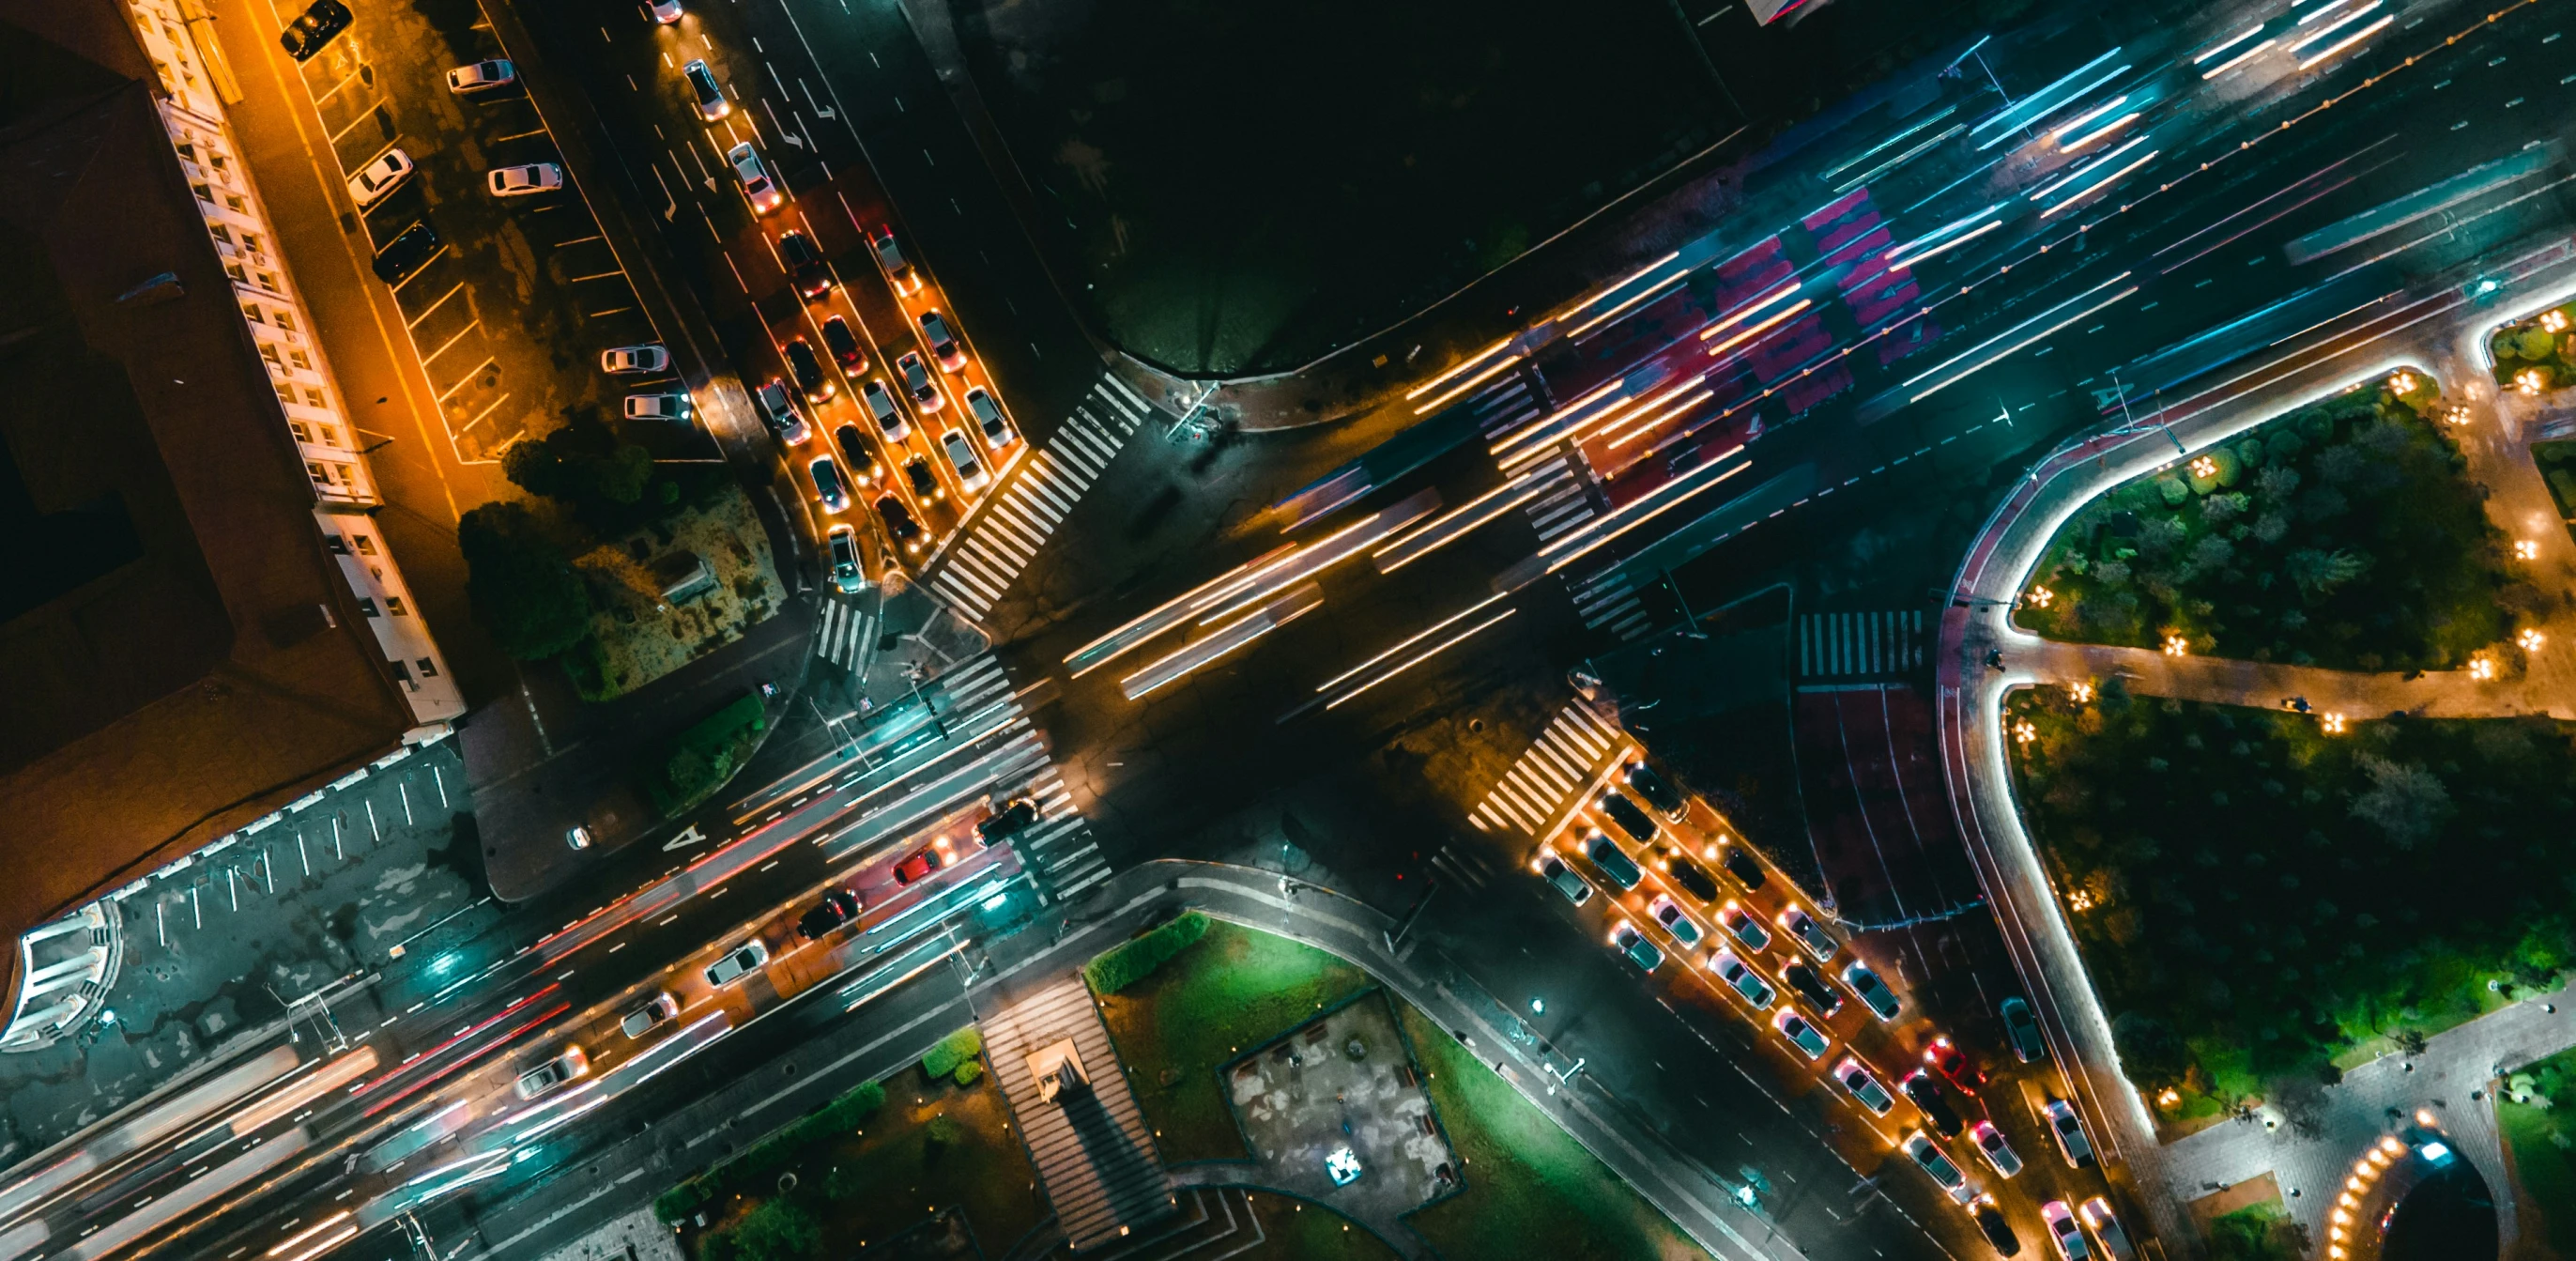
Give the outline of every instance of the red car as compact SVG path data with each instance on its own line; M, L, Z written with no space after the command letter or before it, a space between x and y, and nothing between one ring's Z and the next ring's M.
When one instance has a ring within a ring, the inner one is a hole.
M1964 1094L1974 1096L1986 1080L1986 1075L1972 1063L1947 1035L1937 1035L1923 1053L1924 1060Z
M936 849L925 849L906 859L896 867L894 874L899 884L907 885L927 877L942 865L942 860Z

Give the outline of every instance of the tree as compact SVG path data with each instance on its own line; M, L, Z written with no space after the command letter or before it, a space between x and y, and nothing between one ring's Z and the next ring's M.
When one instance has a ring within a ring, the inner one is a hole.
M2317 549L2297 549L2286 557L2284 567L2293 582L2312 599L2321 599L2359 576L2368 569L2370 562L2368 555L2341 548L2330 552Z
M588 635L591 610L587 589L577 571L523 503L490 503L469 512L459 522L459 546L469 566L468 594L477 616L505 653L522 660L543 660L569 649Z
M569 408L564 413L565 423L540 440L515 442L503 456L503 471L512 483L535 494L561 501L579 510L607 505L630 506L642 501L655 469L650 451L639 445L619 440L592 408ZM656 496L658 502L673 496Z
M731 1255L743 1261L801 1261L816 1254L820 1241L820 1224L812 1213L794 1201L781 1198L764 1203L728 1232Z
M2373 783L2369 789L2353 797L2349 814L2381 829L2398 849L2410 851L2435 835L2457 810L2443 781L2420 763L2398 763L2366 752L2357 756L2357 763Z

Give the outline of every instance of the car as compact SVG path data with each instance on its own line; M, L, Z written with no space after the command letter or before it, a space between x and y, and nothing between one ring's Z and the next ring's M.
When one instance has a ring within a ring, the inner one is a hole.
M439 253L443 246L435 231L425 222L415 222L394 237L373 259L372 270L379 279L396 286L414 274Z
M784 203L784 194L768 171L752 143L746 141L735 145L726 152L726 160L735 173L756 215L765 215Z
M690 88L696 108L703 121L714 122L729 116L732 106L708 64L702 59L688 61L683 67L684 78Z
M908 553L918 554L922 544L922 529L900 499L892 495L881 495L876 502L876 508L890 535L904 546Z
M2068 1205L2062 1200L2053 1200L2041 1206L2041 1214L2057 1252L2063 1261L2089 1261L2091 1255L2089 1245Z
M1585 840L1584 849L1587 857L1614 883L1623 889L1634 889L1642 879L1642 873L1633 860L1605 833L1595 831Z
M864 347L843 317L837 314L826 317L822 325L822 334L825 345L845 372L854 376L865 373L869 363Z
M976 491L989 484L991 479L982 466L968 440L960 430L952 428L942 434L941 447L956 473L962 487L968 491Z
M1877 1116L1885 1116L1894 1108L1894 1099L1883 1085L1855 1058L1846 1056L1833 1068L1833 1076L1861 1105Z
M568 1047L556 1057L519 1076L515 1084L516 1093L522 1101L532 1101L562 1086L587 1075L590 1067L586 1055L578 1045Z
M791 276L796 291L808 301L822 298L830 292L834 283L830 268L812 239L801 230L789 230L781 235L777 243L780 256Z
M874 445L857 425L845 423L837 427L834 432L835 443L849 462L855 479L873 483L883 477L884 469Z
M1653 972L1664 959L1663 953L1632 924L1622 920L1612 931L1609 938L1611 944L1643 971Z
M1653 845L1658 835L1654 821L1637 805L1615 789L1604 788L1597 802L1597 808L1617 827L1641 845Z
M1777 924L1793 939L1820 963L1828 962L1838 950L1838 944L1805 909L1793 903L1776 917Z
M2077 1114L2071 1104L2061 1099L2052 1099L2043 1107L2042 1113L2063 1156L2070 1167L2081 1168L2094 1160L2094 1150Z
M1594 887L1551 849L1543 847L1539 855L1533 862L1533 867L1550 886L1554 888L1573 905L1580 906L1593 897Z
M756 938L726 953L705 969L705 976L710 985L720 988L753 972L765 964L770 958L768 947Z
M902 252L889 225L881 224L867 232L868 243L877 262L886 275L891 288L899 295L909 295L919 292L923 286L921 278Z
M333 38L349 27L353 19L351 11L338 0L314 0L280 35L280 44L298 63L308 60Z
M416 165L400 147L388 149L348 178L346 186L358 210L366 210L381 200L409 179L416 172Z
M1991 1120L1984 1120L1976 1123L1968 1132L1971 1141L2000 1176L2006 1179L2014 1177L2023 1167L2023 1163Z
M1640 759L1627 763L1623 776L1628 787L1671 822L1681 822L1686 815L1686 802L1680 793L1664 778Z
M1844 968L1841 976L1845 984L1857 994L1879 1020L1884 1022L1896 1020L1900 1010L1900 999L1865 963L1855 961Z
M1785 1006L1777 1011L1772 1020L1773 1027L1810 1061L1819 1060L1829 1049L1829 1040L1798 1012Z
M1696 947L1703 940L1704 934L1698 925L1685 914L1677 903L1668 895L1658 895L1650 905L1648 914L1657 922L1685 949Z
M790 339L783 348L784 356L800 392L808 403L818 404L828 401L837 394L837 385L826 371L810 343L799 336Z
M827 533L827 551L830 567L830 578L835 589L845 594L855 594L866 587L853 528L846 524L836 524Z
M2096 1196L2083 1203L2078 1211L2083 1223L2091 1228L2102 1250L2111 1261L2136 1261L2139 1253L2105 1197Z
M1758 861L1741 845L1727 845L1722 863L1728 871L1748 892L1760 890L1767 881L1767 875Z
M2046 1057L2046 1042L2029 1003L2019 995L2005 999L1998 1008L2012 1049L2018 1060L2026 1065Z
M870 378L862 383L860 392L867 411L885 439L892 443L901 443L909 433L908 425L891 392L880 379Z
M1711 954L1709 967L1729 988L1757 1009L1769 1009L1777 993L1763 978L1729 950L1721 948Z
M641 1037L644 1033L676 1017L681 1007L675 996L667 992L661 992L648 999L644 1005L626 1014L620 1022L621 1033L630 1040Z
M1901 1145L1906 1154L1937 1183L1954 1202L1965 1205L1974 1193L1963 1172L1934 1142L1918 1131L1908 1133Z
M797 930L799 936L807 940L817 940L856 918L862 908L861 899L855 891L847 888L828 889L818 904L805 912L798 921Z
M660 24L667 25L677 23L684 14L682 0L648 0L647 9L652 20Z
M1676 851L1661 852L1656 860L1658 868L1691 895L1703 902L1713 902L1719 897L1719 888L1707 870L1687 856Z
M938 502L945 499L945 490L938 482L927 460L919 456L906 461L904 468L908 483L916 499L925 502Z
M809 466L809 472L821 501L827 511L838 512L846 509L849 503L847 488L837 463L832 456L827 454L814 459Z
M467 95L499 88L514 83L517 78L514 63L504 59L491 59L453 68L447 72L446 80L452 93Z
M1955 1137L1960 1133L1964 1122L1962 1117L1941 1092L1939 1082L1923 1069L1914 1069L1900 1080L1899 1091L1916 1106L1937 1131L1945 1137Z
M1767 948L1771 940L1770 933L1735 901L1730 900L1715 914L1719 924L1750 951L1758 952Z
M904 885L926 878L942 866L945 861L935 848L926 848L901 861L894 869L894 875L898 883Z
M576 824L566 829L565 837L568 848L577 851L587 850L593 844L593 837L586 825Z
M987 847L1009 838L1028 828L1040 818L1037 804L1032 799L1022 798L1007 803L976 825L978 840L982 846Z
M1923 1053L1924 1060L1964 1094L1974 1097L1985 1083L1986 1076L1945 1033L1934 1037Z
M791 444L800 444L811 438L811 426L795 403L784 382L774 376L755 389L754 396L764 421L781 440Z
M989 447L997 452L1016 441L1017 437L996 401L989 392L980 387L970 387L963 396L968 410L978 423Z
M1805 962L1790 962L1781 971L1782 980L1795 992L1810 1003L1822 1016L1830 1018L1839 1012L1843 999Z
M1970 1215L1999 1256L2009 1258L2019 1255L2021 1244L1990 1193L1978 1197L1970 1209Z
M917 320L933 358L943 370L952 373L962 372L966 368L967 357L960 342L941 313L936 310L922 312Z
M640 344L632 346L618 347L601 352L601 370L612 375L631 375L659 373L668 369L671 359L666 348L658 344Z
M897 367L907 392L920 410L926 413L939 411L944 405L944 398L918 353L908 352L899 358Z
M624 398L623 411L625 418L632 420L684 421L692 415L693 407L689 394L676 392L631 393Z
M535 163L500 168L488 171L487 182L490 193L496 197L512 197L529 195L561 189L564 182L563 170L554 163Z

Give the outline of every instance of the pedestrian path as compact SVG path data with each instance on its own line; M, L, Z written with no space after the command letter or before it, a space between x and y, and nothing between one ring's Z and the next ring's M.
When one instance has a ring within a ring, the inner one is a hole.
M1492 831L1499 827L1516 827L1534 838L1546 835L1550 825L1593 780L1595 774L1622 744L1624 735L1589 712L1581 704L1570 702L1563 708L1468 817L1479 830Z
M1813 613L1799 616L1797 630L1799 679L1876 678L1919 671L1928 661L1927 616L1920 610Z
M1071 1251L1078 1253L1132 1234L1134 1229L1174 1212L1177 1203L1121 1064L1084 983L1077 974L1062 977L981 1020L985 1051L1010 1106ZM1069 1048L1074 1071L1057 1075L1053 1090L1038 1073L1062 1064Z
M945 553L933 558L929 584L969 619L980 622L1024 570L1076 503L1151 412L1144 399L1115 376L1102 376L1044 447L1022 462L962 522Z
M1570 592L1579 616L1588 628L1609 632L1623 642L1633 641L1653 629L1653 621L1643 604L1631 578L1621 567L1612 566L1599 573L1572 583Z

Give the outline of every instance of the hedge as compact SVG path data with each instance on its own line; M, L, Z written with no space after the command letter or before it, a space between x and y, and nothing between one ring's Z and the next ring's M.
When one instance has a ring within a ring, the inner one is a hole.
M884 1105L884 1086L872 1080L844 1093L820 1110L784 1128L731 1159L694 1178L670 1188L653 1202L654 1214L666 1224L676 1224L738 1184L777 1170L802 1154L805 1149L852 1130Z
M766 726L762 699L755 693L744 696L675 736L643 776L648 795L665 819L678 819L715 794L734 775Z
M971 1025L954 1032L935 1045L922 1061L922 1069L926 1077L933 1080L954 1077L960 1085L971 1084L974 1078L963 1071L967 1065L974 1064L981 1075L977 1058L982 1048L982 1039L979 1031Z
M1113 994L1132 986L1204 936L1210 924L1204 913L1192 911L1094 958L1084 967L1084 976L1096 993Z

